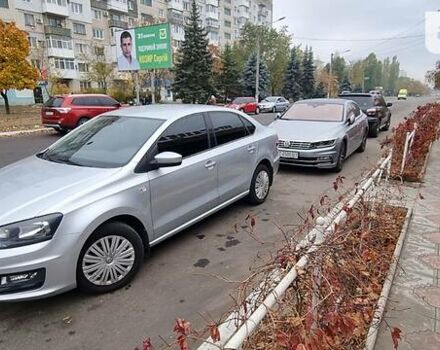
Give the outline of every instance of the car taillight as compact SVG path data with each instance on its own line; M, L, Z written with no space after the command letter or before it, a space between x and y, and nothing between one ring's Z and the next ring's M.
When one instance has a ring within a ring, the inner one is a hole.
M66 114L72 109L70 108L55 108L56 112L57 111L61 114Z
M377 111L375 108L369 108L371 109L367 109L367 115L375 115Z

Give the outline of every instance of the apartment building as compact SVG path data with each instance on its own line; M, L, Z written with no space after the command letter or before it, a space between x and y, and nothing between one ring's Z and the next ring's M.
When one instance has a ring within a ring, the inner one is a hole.
M49 75L56 75L73 91L80 91L92 87L98 87L88 79L90 61L99 57L113 64L116 60L116 53L115 31L160 22L170 22L173 49L177 50L184 39L184 26L189 17L192 0L0 0L0 18L5 21L13 21L28 34L31 50L30 58L33 64L41 70L44 80ZM210 43L220 46L231 43L239 37L241 28L248 22L271 26L273 18L273 0L196 0L201 15L202 23L206 28ZM17 96L10 96L13 103L15 97L26 95L22 100L32 99L32 92L17 92ZM124 79L127 75L116 73L117 78Z

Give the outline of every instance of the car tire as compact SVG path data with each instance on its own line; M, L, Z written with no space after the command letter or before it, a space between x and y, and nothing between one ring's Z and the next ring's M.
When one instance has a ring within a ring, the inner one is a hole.
M357 152L362 153L365 151L367 142L368 134L368 130L366 129L363 135L362 142L358 149L357 148Z
M239 112L245 113L245 110L242 108L238 110L241 111Z
M124 223L118 222L110 222L99 227L88 239L81 250L77 265L77 269L76 273L78 289L86 293L100 294L109 292L120 288L128 284L136 274L144 260L144 245L142 240L138 233L130 226ZM110 248L115 243L116 249ZM114 258L117 259L118 264L115 263ZM121 248L124 244L125 248Z
M374 125L372 129L370 131L370 135L375 138L378 137L378 136L380 132L380 122L378 122L378 123Z
M61 135L65 135L67 134L69 130L64 128L55 128L57 129L53 129L55 130Z
M388 131L390 129L391 121L391 114L388 118L388 119L383 129L384 131Z
M271 185L271 178L272 174L270 170L267 166L263 164L259 164L254 172L251 182L249 193L247 197L248 202L253 205L258 205L263 203L266 199L269 193Z
M346 143L344 140L341 145L339 153L337 162L335 166L332 170L335 172L339 172L343 169L343 165L345 160L346 154Z
M260 112L260 110L258 106L255 111L255 115L258 115Z
M84 118L80 118L77 123L77 127L81 126L82 125L88 121L89 121L89 118L83 117Z

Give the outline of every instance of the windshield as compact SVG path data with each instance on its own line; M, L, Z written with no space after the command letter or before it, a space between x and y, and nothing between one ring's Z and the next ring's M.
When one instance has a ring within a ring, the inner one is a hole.
M132 158L163 122L163 120L144 118L113 116L103 116L95 119L88 122L82 127L72 132L42 153L36 155L40 158L50 161L74 165L101 168L114 168L124 166Z
M267 97L262 101L265 102L276 102L278 98L276 97Z
M375 106L374 101L374 99L370 96L343 96L342 98L356 102L362 110L367 110L365 109L371 108Z
M339 122L343 120L343 116L344 106L341 104L328 103L316 102L309 102L305 103L303 102L294 104L281 118L283 120L297 120L316 121L335 122Z
M47 107L61 107L64 100L64 98L62 97L51 97L45 104L44 102L44 106Z
M251 97L240 97L242 98L238 98L234 99L232 103L235 104L243 104L252 102L255 100Z

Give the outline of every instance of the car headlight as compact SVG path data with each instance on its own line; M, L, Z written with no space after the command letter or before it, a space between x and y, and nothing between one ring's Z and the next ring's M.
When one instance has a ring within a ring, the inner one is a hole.
M315 148L325 148L333 146L336 144L336 139L332 140L316 142L312 143L312 147Z
M62 219L63 215L59 213L48 215L1 226L0 227L0 249L4 249L11 248L33 244L49 240L53 237Z

